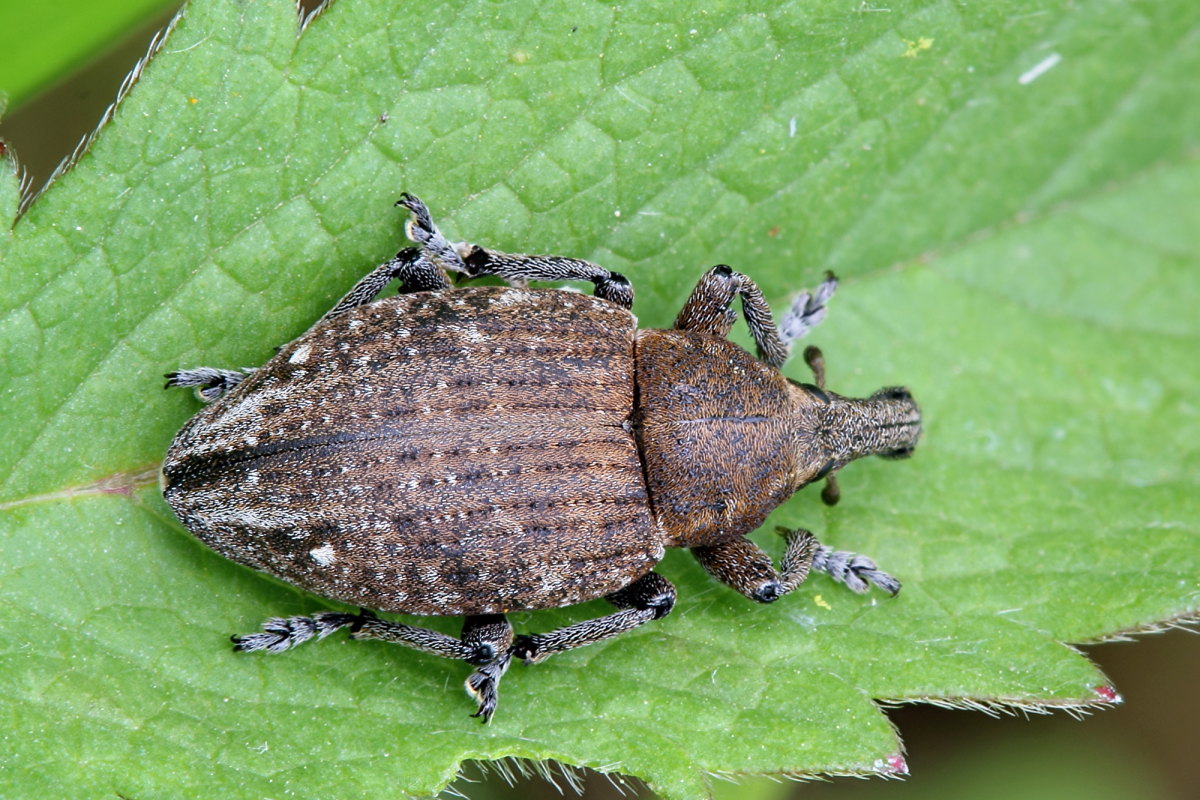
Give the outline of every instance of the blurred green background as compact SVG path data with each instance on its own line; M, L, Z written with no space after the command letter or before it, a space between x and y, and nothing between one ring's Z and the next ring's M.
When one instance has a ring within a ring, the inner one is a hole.
M1049 716L991 718L981 713L916 706L900 707L889 714L905 741L911 777L905 783L840 779L825 783L778 783L760 779L718 786L718 797L758 800L792 797L823 798L1073 798L1162 800L1200 797L1200 773L1194 769L1197 721L1200 717L1200 636L1175 630L1136 641L1084 648L1100 664L1124 696L1125 705L1081 721L1061 713ZM153 37L168 23L180 3L160 0L71 0L51 4L0 0L0 91L8 96L8 108L0 122L0 136L17 155L33 190L41 187L57 166L96 125L115 98L121 82L146 51ZM508 779L495 769L467 767L467 780L455 786L471 798L558 797L558 789L540 778L525 778L511 769ZM620 797L620 790L604 777L581 770L576 774L588 798ZM624 796L650 796L633 781L623 787Z

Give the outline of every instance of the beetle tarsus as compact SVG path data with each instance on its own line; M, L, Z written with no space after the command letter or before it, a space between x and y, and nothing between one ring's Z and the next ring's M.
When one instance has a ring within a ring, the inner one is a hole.
M817 548L812 560L812 570L825 572L836 581L844 584L855 593L865 593L872 583L895 597L901 589L901 583L889 574L880 570L872 559L859 554L843 551L835 551L829 547L822 545Z
M460 253L466 249L467 245L461 243L453 244L446 239L434 223L428 209L422 201L414 195L403 193L401 199L395 204L411 210L413 216L406 225L406 232L409 238L417 244L421 251L423 257L439 269L454 272L466 272L467 268Z
M245 367L240 370L233 370L205 367L192 368L165 373L166 382L164 388L191 387L195 389L197 397L205 403L210 403L218 399L238 385L256 370L252 368Z
M789 344L794 341L805 336L824 319L827 312L826 305L837 289L839 279L830 271L826 271L824 281L813 291L804 291L797 295L788 310L782 316L778 330L783 341ZM817 381L817 385L824 389L823 377Z
M304 643L314 638L322 639L341 628L358 625L362 615L339 612L323 612L310 616L274 617L265 621L260 632L231 636L235 651L248 652L263 650L272 653L279 653Z
M484 724L489 722L494 714L498 703L498 687L500 679L506 672L511 663L512 654L507 652L491 662L480 667L467 678L465 686L469 695L479 703L478 710L470 716L481 719Z

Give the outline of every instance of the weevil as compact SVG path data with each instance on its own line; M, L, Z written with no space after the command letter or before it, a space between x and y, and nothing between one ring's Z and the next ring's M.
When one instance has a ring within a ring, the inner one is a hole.
M816 291L801 293L777 327L759 287L724 264L704 273L670 330L637 329L631 283L620 274L575 258L504 253L446 239L419 198L407 194L397 203L412 213L405 229L414 243L366 275L316 323L259 369L196 368L167 373L167 387L192 387L208 404L179 431L165 456L161 481L165 498L183 525L214 551L311 592L361 609L267 620L260 632L232 637L237 650L279 652L346 627L354 638L384 640L474 665L466 685L486 723L496 710L498 684L514 659L529 663L610 638L668 614L676 603L675 587L653 569L668 547L688 548L705 571L750 599L767 604L796 589L814 569L860 593L873 584L894 595L901 584L867 557L822 546L809 530L782 531L786 542L780 568L748 537L777 506L806 484L824 480L823 500L837 502L837 470L861 456L906 457L922 431L919 409L906 388L885 388L864 399L845 398L825 388L824 359L814 346L805 351L814 382L793 381L780 373L792 343L822 319L838 282L830 273ZM515 635L506 613L566 606L602 597L617 611L545 633ZM375 611L465 617L460 637L380 618ZM727 340L739 299L758 357ZM594 294L525 287L531 281L590 281ZM501 277L506 285L454 287L448 275ZM401 292L380 297L393 280Z

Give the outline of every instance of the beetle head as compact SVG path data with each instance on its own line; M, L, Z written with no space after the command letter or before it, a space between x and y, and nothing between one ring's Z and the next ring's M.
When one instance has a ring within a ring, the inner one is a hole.
M830 475L857 458L874 455L889 459L901 459L911 456L921 434L921 412L907 388L886 387L863 399L845 397L804 384L793 384L793 399L795 406L797 453L795 484L797 488Z

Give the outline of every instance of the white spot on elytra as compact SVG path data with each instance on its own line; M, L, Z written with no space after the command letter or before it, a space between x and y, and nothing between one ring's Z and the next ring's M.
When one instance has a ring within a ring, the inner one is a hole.
M289 359L289 363L298 364L305 363L311 351L311 345L306 344L299 347L292 355Z
M326 567L331 565L337 560L332 545L328 543L324 543L320 546L309 551L309 555L319 566Z

